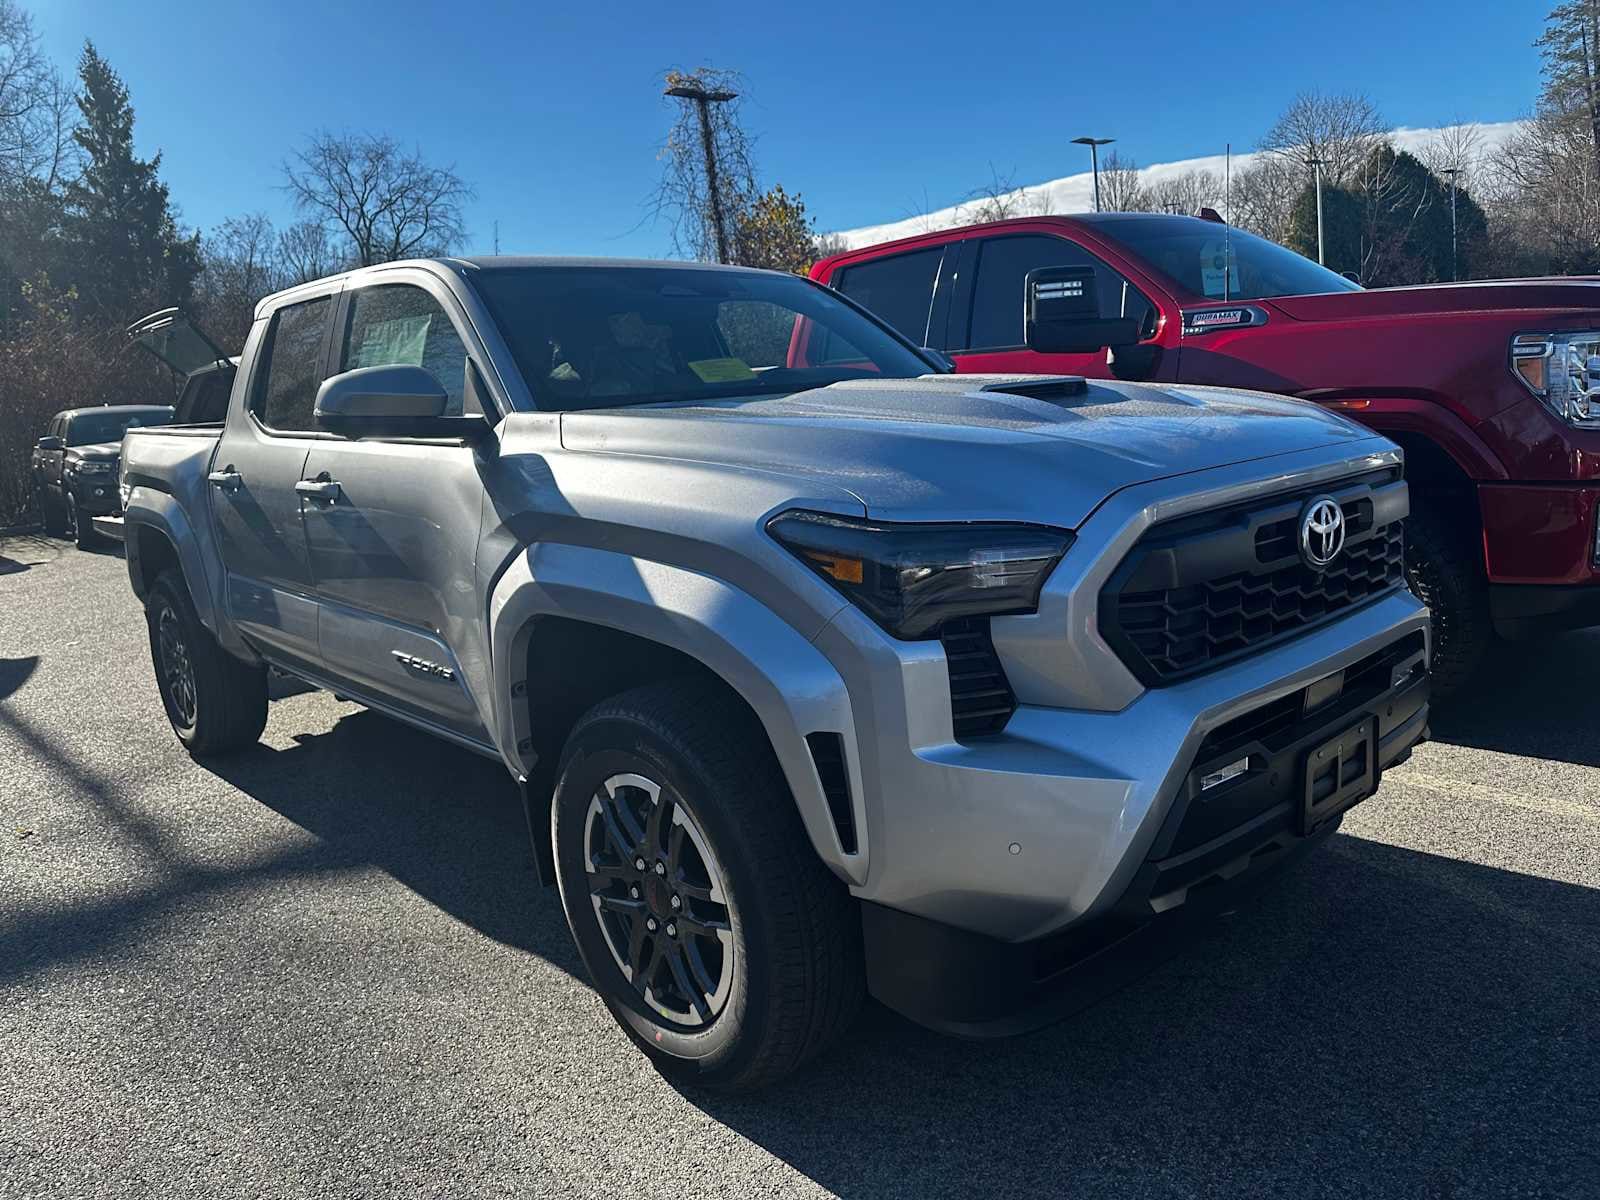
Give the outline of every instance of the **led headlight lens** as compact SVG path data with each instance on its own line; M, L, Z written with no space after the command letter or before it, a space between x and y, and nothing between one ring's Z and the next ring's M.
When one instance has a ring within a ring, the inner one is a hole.
M876 522L796 509L773 518L766 526L771 535L892 635L908 640L934 636L943 622L957 617L1035 612L1042 583L1075 537L1070 531L1022 524L907 524Z
M1600 428L1600 332L1573 332L1556 334L1533 333L1516 335L1511 342L1511 366L1517 377L1556 415L1572 425L1585 428Z

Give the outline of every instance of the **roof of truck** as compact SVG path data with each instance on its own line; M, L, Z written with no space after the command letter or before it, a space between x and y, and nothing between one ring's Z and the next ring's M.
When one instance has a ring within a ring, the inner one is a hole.
M463 264L481 270L544 268L666 269L707 270L745 272L762 269L748 267L695 261L614 258L594 256L530 256L503 255L499 256L474 256L436 260L451 264Z

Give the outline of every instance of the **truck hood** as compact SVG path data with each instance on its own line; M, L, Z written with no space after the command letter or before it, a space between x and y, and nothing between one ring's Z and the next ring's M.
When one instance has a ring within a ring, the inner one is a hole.
M1314 295L1279 297L1263 301L1295 320L1328 322L1374 318L1486 311L1571 309L1587 310L1600 316L1600 278L1548 278L1388 288Z
M79 461L116 461L120 456L121 442L82 445L69 447L66 452L66 458Z
M855 494L874 518L933 520L1029 520L1076 526L1113 492L1155 479L1330 445L1373 439L1372 432L1310 404L1253 393L1200 387L1171 387L1101 382L1052 388L1038 376L959 376L841 383L786 396L679 405L656 405L563 414L561 437L567 449L692 460L819 479ZM1040 393L1028 396L997 389L1020 385Z

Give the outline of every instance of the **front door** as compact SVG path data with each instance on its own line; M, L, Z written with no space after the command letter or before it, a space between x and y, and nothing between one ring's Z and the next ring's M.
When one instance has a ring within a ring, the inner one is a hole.
M484 490L477 450L453 442L398 439L332 440L316 442L305 465L306 480L324 490L323 498L307 498L304 519L310 558L320 603L320 643L324 667L358 695L368 694L468 740L489 743L488 670L473 572ZM450 397L450 415L482 414L476 390L468 386L469 355L447 292L421 277L414 283L387 283L351 292L338 337L337 370L408 363L429 369Z
M319 442L313 415L316 392L324 375L335 298L325 296L281 307L253 337L245 358L249 402L231 409L212 466L208 491L226 579L226 598L231 619L244 636L287 665L316 666L318 650L317 606L301 515L303 497L299 489L308 452Z
M957 297L950 321L947 350L963 373L1041 373L1106 378L1113 374L1104 349L1086 353L1046 354L1030 351L1024 343L1023 315L1025 278L1030 271L1043 267L1090 266L1095 269L1102 318L1132 318L1139 322L1142 340L1156 337L1158 312L1153 303L1118 272L1072 240L1054 234L1024 233L969 240L964 245ZM1176 362L1176 353L1162 355L1153 345L1123 352L1131 360L1138 356L1142 367L1126 377L1168 380Z

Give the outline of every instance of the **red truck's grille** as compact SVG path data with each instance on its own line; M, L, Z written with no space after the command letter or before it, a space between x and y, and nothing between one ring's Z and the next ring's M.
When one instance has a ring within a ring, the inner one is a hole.
M1407 500L1397 472L1385 471L1244 506L1155 526L1140 540L1101 595L1100 614L1103 634L1134 673L1152 687L1175 682L1244 656L1309 629L1403 584L1402 520ZM1323 492L1333 495L1346 515L1346 547L1328 567L1319 571L1301 560L1297 544L1298 516L1308 497Z

